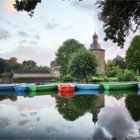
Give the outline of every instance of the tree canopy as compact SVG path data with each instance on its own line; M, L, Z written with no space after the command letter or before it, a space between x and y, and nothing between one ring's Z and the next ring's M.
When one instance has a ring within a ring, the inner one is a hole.
M135 36L132 41L126 53L126 60L127 66L128 68L133 70L138 73L140 73L140 35L136 36Z
M71 57L72 54L79 51L81 49L85 49L84 45L78 42L77 40L73 39L69 39L65 41L64 41L62 45L62 47L61 45L56 53L56 60L55 60L57 64L60 68L60 72L62 76L67 75L68 73L68 62Z
M96 73L97 62L96 58L94 54L88 50L81 50L77 53L74 53L69 62L69 70L72 76L77 77L75 78L85 79L86 82L88 82L89 75L90 77L91 75Z
M140 1L135 1L125 0L126 1L119 0L99 0L97 3L99 9L101 9L101 12L99 12L99 19L104 22L104 28L105 36L106 34L105 40L111 39L115 44L116 42L119 46L123 47L125 40L126 36L128 36L130 32L130 31L134 32L140 29L140 19L139 21L140 15Z

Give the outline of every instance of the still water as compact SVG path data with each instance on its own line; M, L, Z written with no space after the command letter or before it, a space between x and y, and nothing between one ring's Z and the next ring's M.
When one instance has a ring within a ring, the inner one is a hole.
M65 96L59 93L59 95L56 93L34 92L28 93L20 92L22 93L8 92L4 93L0 91L0 139L63 139L103 139L120 138L118 139L133 138L140 139L140 91L120 91L116 93L105 91L104 94L97 94L93 95L82 92L76 95L68 94Z

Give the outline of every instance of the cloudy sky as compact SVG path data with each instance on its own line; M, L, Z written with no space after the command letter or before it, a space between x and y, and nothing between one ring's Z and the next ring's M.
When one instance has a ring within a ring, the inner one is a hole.
M17 57L19 62L31 59L36 61L40 65L49 65L51 61L55 58L55 53L61 44L67 39L73 38L84 44L88 49L92 41L92 35L94 34L95 30L99 36L99 41L102 48L106 50L106 60L114 58L117 55L125 56L125 53L129 45L132 38L132 35L128 37L127 41L126 41L124 49L121 49L114 44L110 41L106 42L103 41L104 36L103 29L103 25L101 21L99 21L97 15L98 11L95 5L96 0L88 0L82 2L78 2L78 0L65 1L59 0L55 1L47 0L42 0L42 2L38 4L33 17L31 18L24 12L17 12L13 7L14 0L0 0L0 58L8 59L13 56Z

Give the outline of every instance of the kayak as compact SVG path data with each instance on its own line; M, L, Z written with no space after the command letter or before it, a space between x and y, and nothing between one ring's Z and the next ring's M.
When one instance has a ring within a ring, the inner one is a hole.
M78 95L90 95L99 94L100 93L99 90L79 90L75 91L75 94Z
M66 92L69 91L67 92L74 91L74 85L72 84L66 83L68 84L59 84L58 87L58 91L64 91Z
M140 90L140 83L138 83L138 87Z
M45 85L33 85L28 87L29 91L46 91L53 90L57 90L57 84L49 84Z
M73 97L75 95L73 91L59 91L58 94L58 96L67 97Z
M76 90L96 90L100 89L100 85L98 84L76 84L74 85Z
M14 87L18 85L12 84L8 84L6 85L0 85L0 91L14 91Z
M130 94L137 94L137 90L128 89L130 90L127 89L123 90L125 89L121 90L104 90L103 93L107 95L113 94L111 95L123 94L127 94L125 95Z
M0 91L0 96L3 95L9 95L22 96L27 96L27 93L26 92L22 92L10 91L11 92L7 91Z
M131 82L113 82L115 83L111 82L113 83L109 82L108 83L104 83L102 84L103 88L108 90L109 89L137 89L137 83Z
M25 84L23 85L19 85L14 87L15 91L27 91L29 86L35 85L33 84Z

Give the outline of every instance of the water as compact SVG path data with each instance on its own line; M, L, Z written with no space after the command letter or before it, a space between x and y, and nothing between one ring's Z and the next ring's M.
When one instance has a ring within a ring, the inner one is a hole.
M86 95L82 92L83 93L77 95L67 94L67 96L60 94L55 93L37 92L26 93L22 92L20 93L14 92L10 92L0 93L0 139L63 139L106 139L117 138L121 139L128 138L135 138L140 139L140 98L139 91L119 91L122 94L105 91L104 94L100 94L90 95Z

